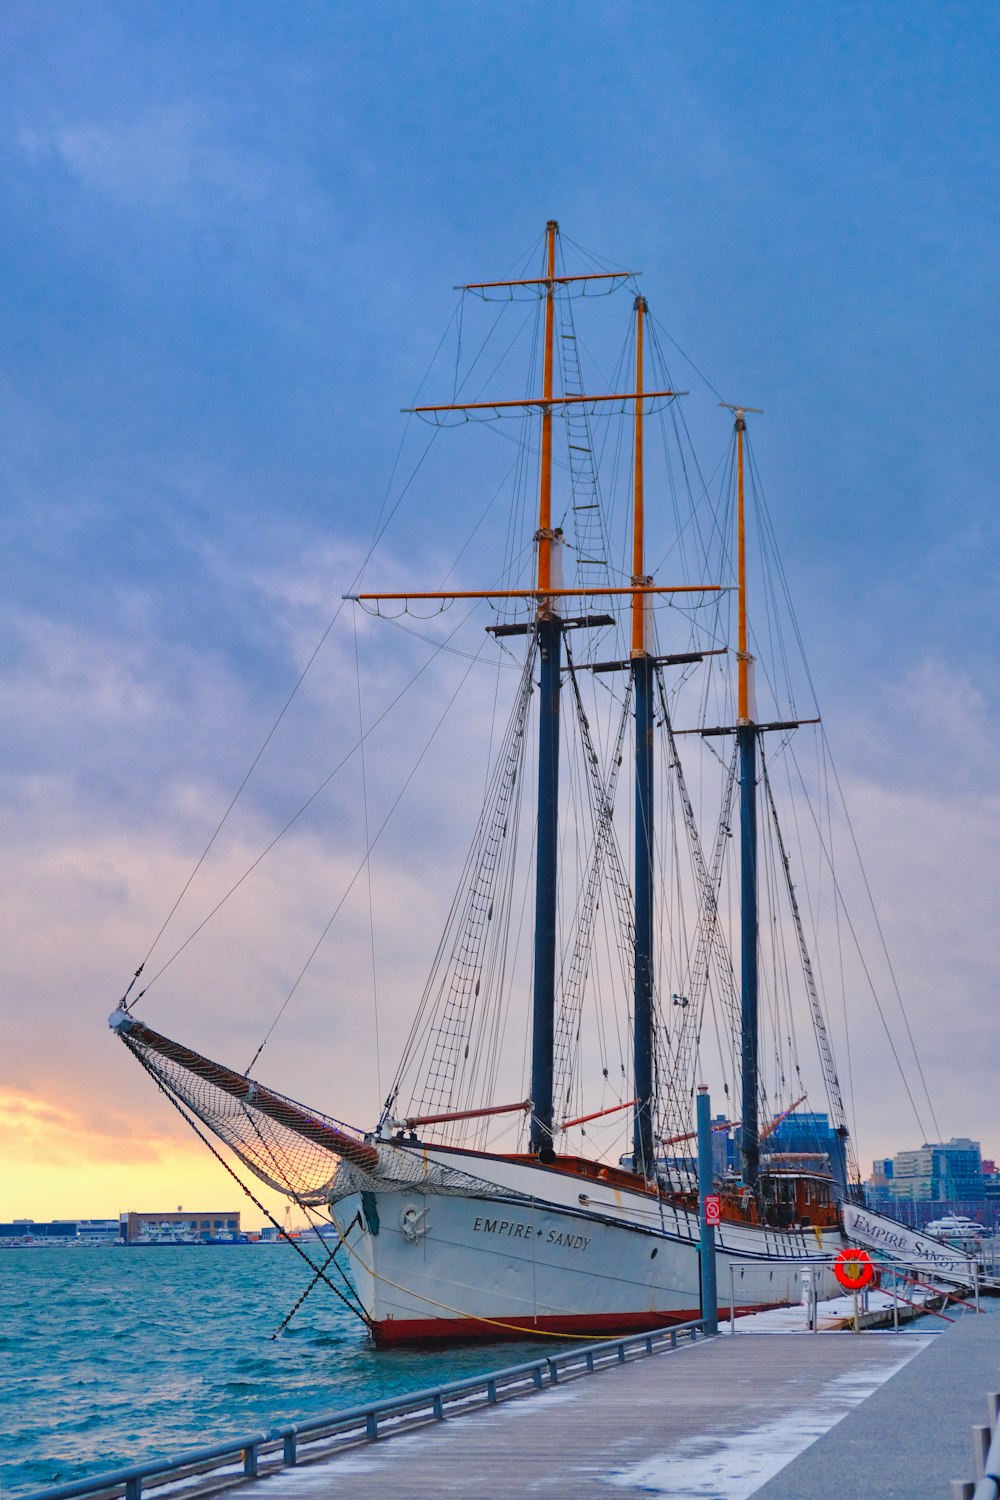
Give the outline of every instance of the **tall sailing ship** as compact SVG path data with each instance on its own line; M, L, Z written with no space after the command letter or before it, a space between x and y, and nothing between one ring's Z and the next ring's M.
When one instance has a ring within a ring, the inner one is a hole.
M844 1233L892 1248L893 1225L864 1212L840 1084L765 745L785 747L808 716L760 717L755 706L747 556L747 407L731 406L732 536L715 520L717 574L668 584L653 578L646 555L647 423L677 409L672 383L647 379L650 313L630 274L605 270L568 274L560 263L558 225L547 224L537 274L462 287L462 296L536 302L540 390L412 409L432 423L520 417L522 453L537 464L537 523L531 532L533 577L513 586L513 555L492 588L352 595L354 609L486 601L497 651L521 653L513 709L489 770L486 796L442 940L394 1084L374 1129L354 1128L167 1038L138 1018L129 991L110 1020L119 1037L210 1146L204 1126L253 1174L333 1230L354 1306L379 1345L636 1331L696 1316L700 1305L698 1192L691 1161L695 1093L714 1027L728 1114L717 1121L718 1281L742 1311L799 1301L803 1265L844 1247ZM761 1064L762 975L770 1012L783 1018L800 1000L813 1025L828 1128L814 1150L781 1150L782 1126L806 1100L794 1045L767 1087ZM628 354L617 391L596 396L583 391L572 298L624 289L631 303ZM608 443L630 488L630 567L612 569L595 449L612 424L631 439L626 463L619 442ZM717 769L713 839L705 840L687 780L680 746L710 750ZM771 861L763 893L769 935L782 903L798 974L793 982L761 961L762 834ZM506 1101L511 1007L531 996L526 1098ZM582 1038L586 998L601 1016L616 1005L630 1057L615 1070L607 1042L588 1057ZM695 628L681 650L661 651L655 624L665 602L710 612L711 629ZM695 682L706 672L697 724L684 723L678 683ZM529 963L516 964L516 928L525 899L533 904ZM624 832L616 800L622 765L631 766L631 827ZM594 1145L628 1118L631 1141L615 1154ZM603 684L606 723L583 700ZM577 563L573 586L563 583L569 550ZM739 873L723 874L735 847ZM516 876L533 865L522 896Z

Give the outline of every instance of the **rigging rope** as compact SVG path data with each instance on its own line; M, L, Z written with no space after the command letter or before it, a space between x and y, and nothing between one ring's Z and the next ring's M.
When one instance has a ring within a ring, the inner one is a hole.
M504 984L495 985L497 972L502 973L510 900L501 900L498 923L492 923L500 895L508 897L518 819L512 816L513 799L521 783L526 721L532 690L536 643L532 637L523 669L519 690L484 805L394 1084L396 1091L419 1045L418 1036L425 1035L421 1055L423 1077L415 1083L408 1113L416 1115L450 1112L457 1107L470 1053L477 1002L480 1028L488 1025L491 1011L497 1017ZM472 1079L476 1076L477 1059L473 1058Z
M706 863L699 828L687 786L670 716L662 669L657 668L656 676L663 724L666 729L670 761L682 807L691 858L696 872L699 894L696 950L688 972L685 994L675 997L682 1014L675 1030L672 1057L663 1060L664 1071L669 1080L668 1091L667 1134L679 1134L688 1127L695 1081L694 1074L711 971L714 966L732 1048L737 1048L741 1022L732 962L720 929L718 903L724 853L729 836L736 767L735 753L728 767L720 810L711 870Z
M425 744L424 744L355 871L287 994L251 1061L249 1072L265 1047L286 1008L308 970L360 875L368 865L372 851L380 840L405 793L428 752L478 659L470 662Z
M354 1305L325 1275L325 1267L318 1267L296 1241L285 1235L282 1227L271 1213L240 1177L173 1094L156 1072L139 1052L131 1049L139 1062L174 1108L251 1201L279 1232L311 1268L317 1278L321 1279L345 1306L370 1328L372 1324L367 1314Z
M574 922L574 941L568 964L564 962L560 975L560 992L555 1024L553 1096L567 1106L579 1052L581 1010L590 964L594 918L603 879L608 876L615 907L617 944L622 961L622 976L627 986L631 977L634 945L634 917L632 897L614 826L614 799L622 758L622 750L631 704L631 681L626 693L607 779L602 776L580 690L570 645L566 640L566 658L584 757L589 775L591 810L594 824L592 848Z
M346 1273L336 1258L339 1250L344 1243L346 1235L355 1224L360 1221L360 1210L342 1234L336 1224L332 1226L337 1232L337 1242L333 1249L329 1251L326 1259L291 1308L286 1316L271 1335L271 1341L275 1341L290 1323L295 1315L318 1284L324 1279L323 1272L332 1263L336 1266L357 1303L361 1316L367 1321L361 1302Z
M376 1084L379 1098L382 1093L381 1066L381 1043L379 1017L379 1003L374 926L374 911L371 860L372 845L370 836L367 771L364 744L364 727L362 693L362 682L357 624L357 615L354 616L354 637L362 793L368 916L374 1031L376 1058Z
M794 750L790 747L792 762L795 766L817 834L820 850L830 873L836 897L845 919L895 1062L921 1134L926 1137L927 1133L907 1078L884 1011L834 867L831 851L828 847L807 791L802 771L794 754ZM902 1012L935 1129L940 1137L940 1130L927 1089L926 1083L909 1027L902 998L874 904L838 776L831 755L830 764L840 795L842 807L880 938L899 1006Z
M141 974L195 879L267 749L341 614L347 600L342 598L316 644L219 821L156 934L122 998L126 1000L137 978ZM367 550L352 579L347 592L353 593L363 577L366 567L422 467L437 436L436 431L431 434L415 466L387 515L386 509L410 425L409 417L403 430ZM417 389L418 397L456 318L454 313L439 341ZM135 1007L145 990L131 1004Z
M813 1023L831 1111L835 1126L846 1127L847 1123L840 1086L825 1020L816 984L797 897L791 874L791 864L782 833L763 746L760 745L762 778L769 807L797 939L804 978L813 1017Z

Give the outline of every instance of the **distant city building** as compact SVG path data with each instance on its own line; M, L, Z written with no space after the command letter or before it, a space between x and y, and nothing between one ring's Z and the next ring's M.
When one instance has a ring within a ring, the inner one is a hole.
M68 1241L77 1239L77 1221L47 1221L37 1222L29 1219L0 1223L0 1241L50 1241Z
M894 1201L931 1202L953 1201L972 1202L985 1200L985 1193L980 1144L967 1138L953 1138L949 1143L926 1143L917 1150L899 1152L893 1159L891 1179L888 1184L888 1194Z
M761 1148L762 1153L780 1152L801 1153L825 1153L829 1155L835 1151L835 1133L831 1128L828 1116L825 1112L796 1111L788 1115L767 1134L762 1131Z
M991 1160L983 1160L983 1185L985 1202L996 1210L1000 1207L1000 1174L997 1170L996 1163Z
M874 1160L871 1177L865 1185L869 1207L886 1212L919 1229L946 1212L970 1217L989 1227L1000 1219L1000 1178L993 1161L983 1162L979 1142L959 1137L944 1143L926 1143L919 1149L898 1152L893 1158L882 1158Z
M713 1174L721 1180L735 1170L735 1145L731 1127L725 1114L718 1114L713 1121L712 1138Z
M193 1213L179 1209L175 1212L162 1211L141 1213L131 1211L120 1216L122 1240L128 1244L167 1244L210 1243L214 1241L231 1242L241 1236L239 1211L217 1211Z
M769 1156L803 1155L824 1158L814 1164L823 1172L833 1172L834 1180L846 1186L846 1158L845 1133L832 1127L826 1112L792 1112L770 1130L762 1130L760 1144L762 1169L766 1170ZM741 1130L730 1123L726 1115L718 1113L712 1121L713 1173L719 1179L738 1173L742 1147ZM658 1157L658 1167L676 1182L693 1180L698 1172L696 1155ZM620 1165L631 1166L631 1156L622 1156Z
M85 1243L94 1244L117 1242L121 1226L118 1220L82 1220L36 1221L29 1219L20 1219L0 1224L0 1244Z
M79 1240L90 1243L113 1243L119 1239L121 1226L118 1219L84 1220L77 1220L77 1231Z

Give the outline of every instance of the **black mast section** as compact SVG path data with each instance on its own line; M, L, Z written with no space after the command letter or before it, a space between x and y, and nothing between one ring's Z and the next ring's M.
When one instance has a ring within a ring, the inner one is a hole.
M742 1153L744 1181L755 1188L759 1179L760 1145L758 1106L759 1088L758 913L756 778L757 726L750 722L741 722L737 729L740 798L741 922L741 999Z
M529 1149L542 1156L552 1153L553 1133L554 1008L556 952L558 801L560 733L560 681L562 646L562 622L556 615L536 622L540 662L538 798L533 995L532 1059L532 1118Z
M540 660L538 795L532 1031L532 1111L529 1149L539 1156L552 1158L554 1109L553 1102L558 831L558 793L560 742L560 683L562 624L550 598L540 598L536 627ZM546 268L540 468L539 528L536 535L539 591L553 587L553 543L561 540L553 530L551 516L552 461L552 413L554 346L554 308L557 222L549 221L546 230Z
M631 671L635 690L635 921L633 1047L633 1081L636 1100L633 1133L633 1170L646 1176L654 1170L653 1115L654 1008L653 1004L654 812L653 699L654 664L650 652L646 598L635 594L632 601ZM636 320L633 515L633 587L647 586L651 580L645 574L644 545L644 444L643 421L645 298L637 296L634 303Z

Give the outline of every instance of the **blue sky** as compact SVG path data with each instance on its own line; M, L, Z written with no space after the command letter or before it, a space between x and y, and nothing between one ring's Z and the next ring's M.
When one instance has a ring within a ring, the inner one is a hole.
M997 520L995 469L1000 18L992 4L456 4L9 4L0 17L0 442L3 446L0 594L8 922L5 989L14 1048L8 1085L24 1099L66 1094L100 1134L77 1064L151 1120L156 1106L110 1063L100 1015L144 949L354 568L385 490L408 405L454 307L454 282L504 272L554 215L570 236L613 262L640 268L655 314L725 396L766 408L754 440L842 773L855 788L861 839L903 970L911 960L916 1023L926 1051L936 1050L943 1008L963 1021L932 1085L945 1133L988 1134L996 1041L982 1018L1000 979L991 903L999 825L996 740ZM394 567L434 516L431 491L401 516ZM874 1116L862 1152L910 1145L913 1127ZM73 1046L41 1047L27 1016L58 1015ZM691 424L720 444L713 399L701 386ZM978 1052L974 1080L962 1072L962 1026Z

